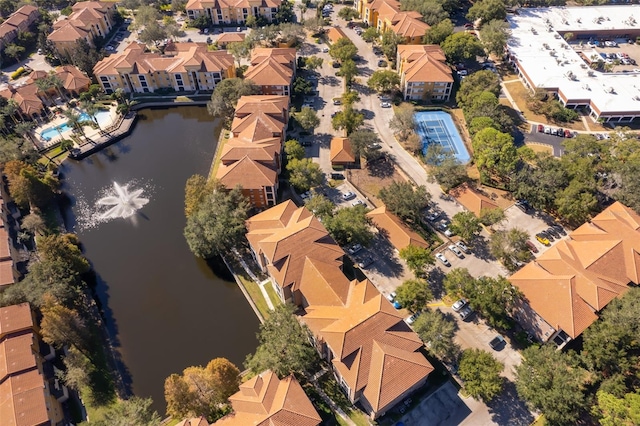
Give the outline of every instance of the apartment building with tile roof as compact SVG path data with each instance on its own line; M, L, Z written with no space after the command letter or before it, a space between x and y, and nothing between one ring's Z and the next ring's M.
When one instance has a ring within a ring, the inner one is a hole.
M341 28L337 26L332 26L334 27L331 27L327 30L326 35L330 43L330 44L334 44L339 40L343 38L348 38L348 37Z
M244 42L246 36L244 33L230 32L225 32L218 37L215 41L219 49L226 49L229 43Z
M444 53L438 45L399 45L397 52L397 68L401 78L401 90L405 100L449 100L453 86L452 70L446 63L446 59Z
M282 150L288 119L289 98L285 96L254 95L241 97L238 101L230 129L231 137L225 141L217 154L219 163L215 176L217 180L228 188L241 186L243 193L254 208L262 208L275 205L278 188L278 176L281 171L281 160Z
M631 286L640 284L640 215L617 201L595 217L572 232L567 240L562 240L511 276L510 280L523 294L525 300L513 315L532 334L542 342L553 340L560 345L577 337L598 318L600 311L612 300L623 295Z
M469 185L468 183L464 183L449 191L449 195L453 197L464 207L469 211L480 217L481 213L486 210L490 210L500 208L495 202L488 197Z
M261 268L269 273L276 289L284 300L290 300L300 308L299 319L307 325L312 333L314 343L320 354L330 362L341 386L352 402L359 402L373 419L381 416L425 383L433 367L419 351L423 345L419 338L404 321L403 317L369 281L348 280L341 270L344 253L330 236L322 224L304 207L297 208L292 201L286 201L249 219L247 237L254 256Z
M58 424L63 420L64 415L60 404L68 399L68 391L54 376L52 367L46 364L46 360L55 357L52 352L48 353L44 350L49 346L42 344L34 330L34 319L29 305L25 303L0 308L0 419L3 426L40 426Z
M249 16L261 16L269 22L273 22L282 3L282 0L189 0L185 7L189 19L195 19L201 16L207 16L211 21L213 25L225 25L236 24L243 25Z
M297 380L291 375L280 380L272 371L265 371L240 385L240 390L229 398L234 411L213 424L217 426L276 425L289 426L319 426L322 420Z
M5 47L13 42L17 39L19 33L29 31L30 27L37 21L40 16L38 8L28 4L21 7L0 24L0 50L4 51Z
M368 25L377 28L380 33L387 31L392 31L398 35L404 37L404 44L418 44L422 43L423 37L431 27L423 21L421 13L414 11L402 11L399 0L356 0L355 6L364 22Z
M210 426L210 425L206 419L206 418L202 417L198 417L196 418L186 419L182 421L181 421L175 426Z
M35 82L40 79L53 75L57 76L63 83L61 90L69 95L76 96L80 93L88 90L92 80L86 76L77 67L70 65L63 65L48 73L43 71L33 71L23 86L14 86L10 85L6 88L0 91L0 96L9 99L13 99L17 104L19 108L19 112L22 116L37 120L43 118L46 114L46 106L51 104L51 98L58 96L56 88L52 87L48 91L44 92L40 90Z
M79 39L84 39L93 47L95 37L104 37L112 31L114 23L114 16L116 12L116 4L114 3L95 1L83 1L75 3L72 7L72 13L68 17L60 19L53 24L53 31L48 35L47 39L60 54L67 54L75 47L76 43Z
M408 227L394 214L387 210L386 206L382 206L368 212L366 217L370 218L376 228L385 235L398 252L409 245L424 248L429 248L428 243L417 233Z
M292 48L254 48L252 53L250 65L244 74L244 78L251 81L260 88L262 95L276 95L289 96L292 92L292 85L295 78L296 68L296 49Z
M330 146L330 159L332 166L343 166L348 167L354 164L356 160L349 138L343 137L335 137L331 139Z
M133 42L122 52L113 54L104 58L96 64L93 71L95 76L106 93L112 93L119 88L126 93L145 93L170 88L176 91L212 91L222 79L235 77L234 57L225 50L215 51L209 51L206 43L173 43L171 49L165 50L165 54L146 51L146 45Z

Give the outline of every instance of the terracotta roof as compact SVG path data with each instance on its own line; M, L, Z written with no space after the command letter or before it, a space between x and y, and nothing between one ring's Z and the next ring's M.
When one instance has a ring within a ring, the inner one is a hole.
M433 368L429 362L420 354L416 352L422 347L422 341L405 323L402 316L375 288L369 280L354 284L347 304L340 306L311 305L306 309L306 313L302 318L313 333L328 344L334 356L332 362L351 390L356 394L362 390L375 411L379 411L413 386L426 378Z
M266 371L241 384L239 392L233 395L229 399L233 407L234 412L217 421L214 425L227 426L235 425L242 426L254 425L273 426L317 426L321 423L321 419L300 385L292 375L281 380L271 371Z
M307 209L299 209L292 200L286 200L286 201L253 216L246 223L250 235L252 230L255 236L259 231L266 230L266 233L272 234L279 229L284 229L295 212L301 213L305 213L307 217L312 215Z
M248 96L242 96L238 101L235 111L235 117L242 117L252 113L260 112L277 117L280 117L283 121L286 116L289 105L289 96L261 95L250 95Z
M313 305L320 304L330 306L336 305L341 306L347 303L351 284L342 271L341 266L334 261L327 262L317 259L307 258L304 259L304 264L298 288L303 295L307 305Z
M393 30L395 33L404 37L411 37L411 38L424 36L426 32L430 29L430 26L419 19L413 16L409 13L401 13L393 27Z
M91 83L91 79L87 77L84 73L74 66L70 65L64 65L55 69L55 75L57 75L61 80L65 89L71 91L77 91L83 89L87 89Z
M451 74L451 69L446 65L444 53L440 47L436 45L398 45L398 53L401 63L401 69L404 76L404 80L408 82L453 82L453 78Z
M20 303L22 304L12 305L4 307L0 307L0 339L10 334L26 330L33 328L33 319L32 312L28 303Z
M577 337L592 323L597 319L597 315L610 301L626 292L630 283L639 284L638 278L640 270L640 216L620 203L617 202L570 234L570 239L559 242L536 259L511 276L510 281L522 291L529 304L543 319L557 330L561 329L573 338Z
M77 26L73 23L68 21L64 21L64 23L58 26L48 35L47 39L54 42L73 42L81 38L89 36L90 32L87 30Z
M482 210L486 210L500 208L497 204L489 198L468 185L467 183L464 183L449 191L449 194L453 197L468 210L475 214L476 216L480 216Z
M274 85L281 86L286 86L290 84L293 78L293 70L282 64L272 57L268 57L263 61L255 65L250 66L246 71L244 75L246 79L250 80L255 84L259 86L270 86Z
M11 254L9 244L9 236L5 227L0 225L0 260L11 259Z
M196 417L198 418L193 418L184 420L178 423L176 426L210 426L210 425L206 419L207 418L201 417Z
M256 65L269 58L273 59L277 62L288 67L289 69L293 70L296 64L296 48L268 48L256 47L251 52L251 65Z
M174 43L174 48L171 55L162 55L152 52L146 52L143 44L132 42L123 52L110 55L98 62L94 67L94 75L116 75L122 72L131 72L135 74L144 74L161 71L172 73L182 73L193 70L200 72L220 72L224 75L225 71L233 67L234 63L233 56L226 51L209 51L205 43Z
M418 234L409 228L396 216L387 210L384 205L367 213L367 217L371 218L375 226L381 231L386 232L389 240L396 249L400 250L410 245L426 248L430 245Z
M276 159L279 155L281 150L280 138L270 138L253 142L245 139L237 138L232 138L225 143L220 156L223 163L234 162L239 160L246 156L255 161L259 161L265 163L275 163Z
M11 336L6 338L0 342L0 382L11 376L36 368L36 359L32 348L34 341L34 336L32 332L15 336Z
M231 132L237 137L243 138L247 140L259 140L276 137L282 135L286 126L284 118L264 113L263 111L257 110L257 111L242 117L235 117L232 122L231 127Z
M37 95L38 89L34 84L28 84L17 88L10 87L0 91L0 96L1 96L7 99L11 99L15 100L23 114L31 116L34 114L40 114L44 106L41 100Z
M331 44L335 44L339 39L344 38L348 38L348 36L344 33L342 29L338 27L330 27L328 31L327 32L327 36Z
M265 187L274 186L277 182L277 171L257 161L253 160L246 156L232 164L228 165L221 164L218 169L216 176L217 179L228 188L233 188L239 185L244 189L256 189L261 190Z
M355 162L355 156L352 149L349 138L341 137L335 137L331 139L330 148L330 158L331 162L347 163L351 163Z
M4 261L0 261L0 286L3 286L13 284L15 281L13 273L13 261L9 260Z
M236 42L240 42L244 41L245 37L245 33L229 32L225 32L217 38L216 42L220 45L221 44L226 44Z
M45 395L43 378L36 369L25 373L10 377L0 384L0 416L3 426L36 426L48 424L49 419Z

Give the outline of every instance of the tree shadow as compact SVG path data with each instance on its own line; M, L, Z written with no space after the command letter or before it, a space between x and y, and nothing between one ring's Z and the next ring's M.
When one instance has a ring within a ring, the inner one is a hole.
M324 77L320 77L319 82L330 86L337 86L342 85L342 80L338 78L335 76L322 76Z
M435 299L441 299L445 295L444 282L445 274L443 270L438 267L434 267L429 271L427 275L427 279L429 287L432 292Z
M360 111L363 115L366 120L372 120L375 116L375 112L372 111L367 109L361 109Z
M367 161L366 166L369 176L375 177L381 179L388 178L394 175L395 171L395 164L385 155L371 161Z
M374 269L381 275L389 277L400 277L404 271L404 267L397 259L395 249L388 239L386 231L380 230L375 236L370 246L375 248L375 254L377 258L383 261L381 266L380 262L377 262L370 266L369 269Z
M475 236L472 241L473 255L479 259L486 261L496 261L495 257L491 253L488 239L481 235Z
M505 379L502 393L493 400L487 404L492 421L499 425L529 425L535 419L524 402L519 397L514 383Z

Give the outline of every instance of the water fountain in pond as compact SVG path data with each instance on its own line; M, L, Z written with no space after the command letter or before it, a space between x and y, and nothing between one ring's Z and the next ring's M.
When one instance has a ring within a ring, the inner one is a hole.
M117 182L113 182L113 186L115 191L115 195L109 195L99 199L96 203L97 206L109 206L110 208L99 216L101 220L106 220L120 218L127 218L133 215L140 209L150 201L146 198L140 197L144 189L137 189L129 192L128 185L120 186Z

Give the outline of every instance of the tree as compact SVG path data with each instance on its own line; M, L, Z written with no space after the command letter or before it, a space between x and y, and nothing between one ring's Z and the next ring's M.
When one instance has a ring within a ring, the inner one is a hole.
M69 269L78 273L86 273L91 269L88 260L84 257L80 248L80 239L74 234L68 233L66 234L54 234L43 236L38 239L38 252L42 260L52 262L63 262Z
M203 175L192 175L187 181L185 187L185 217L189 217L199 206L205 197L208 189L212 191L214 189L209 185L209 181Z
M288 163L286 167L290 174L289 182L299 191L305 192L311 188L320 185L323 181L324 175L318 164L313 162L311 158L305 158L301 159L291 159Z
M518 160L517 152L513 142L513 137L509 134L500 132L492 128L485 128L476 134L472 140L472 144L474 151L474 160L479 169L485 173L496 176L503 180L507 180L512 172L514 171Z
M160 19L160 15L158 11L155 7L148 5L143 5L136 10L135 16L134 27L139 28L155 23Z
M287 156L288 161L295 159L300 160L304 158L306 154L303 146L296 140L289 140L285 142L284 151Z
M61 348L65 346L73 347L88 359L91 363L95 363L94 357L88 346L91 339L88 326L83 318L74 310L62 305L56 304L52 298L47 298L42 308L41 334L44 341L49 344L57 348Z
M566 188L562 190L556 195L555 204L560 215L569 222L576 225L586 222L597 209L598 203L595 193L595 187L591 184L582 182L577 179L573 179Z
M25 48L16 44L12 43L8 45L7 45L4 50L4 54L8 56L13 58L17 63L20 59L21 54L25 51Z
M489 53L493 53L496 55L502 55L508 39L510 35L509 24L500 20L493 20L483 25L480 34L483 46Z
M377 28L373 27L368 27L367 29L362 32L361 36L365 42L370 43L376 40L380 37L380 33L378 32Z
M402 141L406 140L409 134L415 131L416 126L415 115L415 107L409 103L402 103L394 109L394 115L389 123L389 127L395 130L399 133L398 138Z
M302 326L294 316L294 306L290 304L283 304L276 307L260 327L258 339L259 344L254 355L248 355L245 362L245 367L257 375L266 370L272 370L280 379L292 373L302 376L319 362L317 351L309 345L309 332L306 326Z
M93 70L98 61L102 59L102 54L85 40L84 38L80 38L76 42L72 49L69 50L70 54L68 60L74 65L90 77L93 77ZM60 87L54 81L54 83L58 88ZM61 80L59 85L62 85Z
M413 271L416 276L422 276L424 273L424 269L429 265L434 265L435 260L430 250L414 245L410 245L400 250L400 257L405 260L409 268Z
M352 59L357 53L357 48L348 38L344 37L339 39L333 44L329 47L329 54L333 59L338 61L341 63L349 59L353 60Z
M440 310L433 310L426 308L413 324L413 329L424 342L429 352L435 356L449 363L455 363L460 353L460 347L453 341L457 327L457 323L449 316L444 316Z
M227 252L242 240L246 231L245 221L247 218L250 205L244 196L240 187L228 190L218 183L213 183L213 191L206 193L198 206L187 219L184 235L191 250L197 257L208 258L221 253Z
M242 59L248 59L250 56L252 44L250 39L245 38L242 42L234 42L230 43L226 46L226 50L233 56L237 63L238 68L240 68Z
M194 19L189 20L189 26L196 28L200 30L204 30L206 28L210 27L212 23L210 17L205 14L201 15L200 15Z
M463 290L464 295L468 297L471 303L474 307L487 321L492 327L503 329L507 329L511 326L508 314L514 306L520 295L519 291L505 278L501 276L496 278L483 276L464 285Z
M433 294L429 288L427 281L419 279L411 279L403 282L396 290L396 300L405 308L414 313L417 313L426 308L428 302L434 299Z
M424 37L423 42L426 44L440 44L448 37L453 33L454 29L454 25L450 19L444 19L431 27L427 31Z
M473 35L465 32L458 32L449 36L441 43L441 47L444 52L448 62L455 63L466 61L475 61L476 56L482 56L484 52L480 43Z
M320 17L315 17L313 18L309 18L305 19L304 24L304 28L305 28L310 31L311 35L316 35L320 33L322 29L325 24L325 22L324 18Z
M336 207L334 203L330 200L324 196L320 195L313 195L305 200L305 207L313 213L313 215L321 219L325 224L328 218L332 217Z
M371 230L370 221L366 215L367 209L361 205L339 209L331 216L323 218L323 223L333 238L341 245L361 244L365 246L369 245L374 236Z
M382 33L380 44L380 48L389 61L395 62L396 58L397 50L397 46L405 41L404 37L397 34L393 31L386 31Z
M349 135L349 139L353 153L358 158L363 156L366 157L368 156L371 150L371 146L379 142L380 140L377 134L371 130L366 129L355 131Z
M560 352L552 345L545 345L541 347L533 346L523 350L523 361L516 369L516 387L518 394L534 408L543 412L547 422L552 424L567 425L576 424L586 406L583 388L586 377L583 369L579 367L575 354L571 352Z
M209 422L214 422L228 412L228 398L233 394L238 391L240 382L240 371L235 365L225 358L215 358L208 363L206 367L199 366L186 368L181 375L173 374L166 379L164 388L168 414L176 418L195 417L204 416Z
M485 116L478 116L471 119L468 128L469 132L472 137L476 135L480 131L486 128L493 128L500 131L501 127L495 121L493 118Z
M305 59L305 68L309 69L310 70L315 70L322 67L323 62L323 58L321 58L317 56L310 56Z
M470 274L466 268L453 268L445 277L443 283L446 293L449 297L456 298L462 297L464 294L464 288L476 279L470 275Z
M343 106L343 110L337 113L332 119L332 126L334 130L345 130L348 137L352 132L357 130L364 122L364 115L358 112L354 109L352 105L347 104Z
M640 393L626 393L623 398L618 398L611 394L600 391L596 395L598 404L594 406L592 411L597 417L601 426L631 426L640 424Z
M320 124L320 120L315 111L315 110L309 107L302 107L301 111L295 114L295 118L298 123L305 131L309 131L315 128Z
M435 25L448 17L447 11L445 11L444 5L447 1L423 0L403 0L401 3L401 9L407 11L417 11L422 15L424 22L431 26ZM453 11L458 6L454 6L454 9L450 9Z
M46 226L44 221L40 215L34 212L32 212L23 218L21 225L21 228L25 230L33 235L38 235L42 233L46 230Z
M429 175L431 179L436 181L442 188L444 192L446 192L466 181L468 177L465 167L457 160L452 152L443 148L441 144L429 144L427 148L424 160L429 167Z
M491 226L501 222L506 219L504 211L500 208L493 208L489 209L481 209L479 219L482 224L486 226Z
M354 78L358 73L357 67L355 63L352 59L348 59L343 61L339 71L336 74L344 78L346 86L350 86Z
M490 353L479 349L467 349L462 354L458 374L465 383L464 385L465 389L472 397L481 399L485 402L489 402L501 393L503 385L503 379L500 374L504 368L503 364L495 359Z
M295 18L295 14L293 10L293 2L287 1L282 2L276 13L274 17L277 23L286 23L293 22Z
M395 72L390 70L377 70L372 74L367 83L368 87L379 92L388 92L395 89L399 87L400 83L400 79L399 75Z
M4 164L4 172L7 177L11 194L15 202L22 208L28 208L32 205L42 208L46 206L51 200L59 185L59 181L51 175L43 175L36 168L31 165L21 161L14 160Z
M95 421L96 426L126 426L134 424L141 426L160 426L162 419L159 414L150 407L153 403L152 398L141 398L135 396L127 400L122 400L111 406L103 413L102 417Z
M214 90L210 101L207 105L208 110L211 115L224 118L229 121L232 118L238 99L243 96L259 94L261 90L250 80L246 80L239 78L229 78L223 80L217 84Z
M505 3L501 0L481 0L474 3L467 14L467 18L471 21L481 20L483 25L493 20L504 21L506 17L506 10Z
M349 7L344 7L338 12L338 16L343 19L350 21L359 17L359 13L355 8Z
M293 96L300 97L310 94L314 92L314 87L311 82L303 77L299 76L294 80L293 87Z
M426 187L422 186L414 187L410 182L393 182L388 187L382 188L379 192L379 197L390 211L405 221L417 224L420 219L420 211L428 206L431 196Z
M463 240L468 242L478 235L482 229L479 219L475 215L474 213L467 211L463 211L455 214L453 217L449 228L456 234L460 236Z
M353 90L346 90L341 96L340 98L342 102L345 106L351 106L356 102L360 100L360 96L359 96L358 92L357 92Z
M402 144L405 149L415 155L421 155L423 148L423 142L421 137L416 133L409 133L408 135Z

